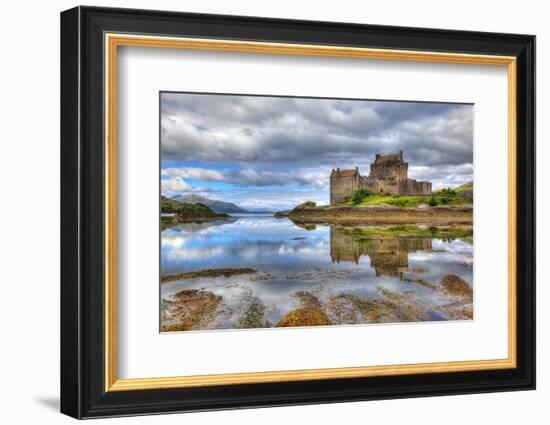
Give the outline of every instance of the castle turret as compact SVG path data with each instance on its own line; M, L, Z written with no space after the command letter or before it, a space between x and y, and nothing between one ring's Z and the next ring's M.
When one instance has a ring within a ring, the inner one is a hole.
M396 179L407 179L408 171L408 164L403 161L403 154L400 150L398 154L381 155L377 154L375 161L370 168L370 177L382 179L387 179L391 178Z

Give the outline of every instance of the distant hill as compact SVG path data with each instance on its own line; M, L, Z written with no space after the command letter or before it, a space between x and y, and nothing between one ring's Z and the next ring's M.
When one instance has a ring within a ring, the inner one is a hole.
M189 210L197 211L198 212L211 213L215 212L211 208L201 203L183 203L167 197L161 195L160 203L161 213L176 213Z
M467 183L457 187L453 189L458 195L471 199L473 199L473 181L468 183Z
M164 196L161 196L160 202L161 212L162 213L175 213L180 207L181 209L181 204L178 202L174 200Z
M182 203L189 203L194 204L199 203L207 206L212 209L216 213L247 213L248 211L232 203L214 200L204 197L198 195L189 194L185 195L174 196L172 199Z
M174 217L171 221L181 222L192 221L198 221L211 220L224 219L229 217L229 215L225 213L217 213L207 206L201 203L182 203L161 195L160 205L161 209L161 213L173 213Z

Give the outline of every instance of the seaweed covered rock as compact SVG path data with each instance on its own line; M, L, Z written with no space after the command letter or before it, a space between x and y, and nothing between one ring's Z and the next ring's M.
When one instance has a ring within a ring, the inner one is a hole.
M212 292L200 290L184 290L177 293L172 300L163 302L163 308L164 312L162 332L178 331L195 330L204 328L206 324L214 318L215 312L218 306L221 301L221 297L214 294Z
M320 308L308 307L302 307L291 311L280 320L279 321L276 326L279 327L312 326L324 325L328 325L332 324L327 315Z
M459 277L455 275L445 275L441 280L442 292L449 295L455 296L469 300L473 299L473 291L471 287L464 280Z

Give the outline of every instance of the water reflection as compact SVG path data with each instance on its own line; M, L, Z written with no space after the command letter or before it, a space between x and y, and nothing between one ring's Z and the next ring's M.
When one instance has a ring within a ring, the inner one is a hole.
M161 271L163 275L183 273L182 278L161 284L162 310L162 327L164 331L342 324L380 323L414 321L472 319L472 269L473 249L469 239L452 238L414 237L399 235L359 236L351 229L332 226L298 226L287 219L276 219L268 213L200 223L185 223L164 227L161 234ZM221 268L229 270L222 276L214 272ZM243 268L254 269L253 273L239 273ZM208 277L200 277L208 271Z
M411 237L393 238L384 237L376 238L374 237L357 239L351 234L338 227L331 227L330 232L330 254L332 261L339 263L347 261L359 264L359 260L364 254L370 258L370 264L374 269L377 276L396 276L402 278L404 273L408 271L408 263L409 253L417 251L432 250L432 238L415 238Z

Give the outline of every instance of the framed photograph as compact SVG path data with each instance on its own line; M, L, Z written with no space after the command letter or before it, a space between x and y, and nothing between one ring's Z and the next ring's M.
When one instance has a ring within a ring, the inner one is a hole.
M61 189L62 193L61 370L61 412L79 418L535 389L535 36L120 9L78 7L61 13Z

